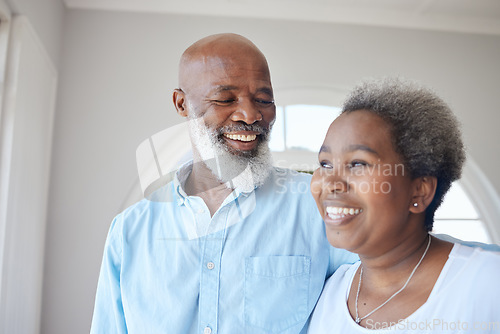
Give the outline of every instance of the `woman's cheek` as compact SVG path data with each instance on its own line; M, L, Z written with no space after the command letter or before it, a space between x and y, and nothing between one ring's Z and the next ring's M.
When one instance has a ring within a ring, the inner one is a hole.
M313 176L311 180L310 189L313 196L316 200L318 199L321 194L323 185L323 181L321 175L320 177L319 169L317 169L313 174Z

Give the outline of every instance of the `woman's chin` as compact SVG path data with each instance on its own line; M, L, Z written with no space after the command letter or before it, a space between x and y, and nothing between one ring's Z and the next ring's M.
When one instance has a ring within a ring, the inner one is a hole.
M327 239L332 246L336 248L343 249L353 252L353 249L355 249L355 245L354 245L352 236L348 233L344 231L328 231L327 229Z

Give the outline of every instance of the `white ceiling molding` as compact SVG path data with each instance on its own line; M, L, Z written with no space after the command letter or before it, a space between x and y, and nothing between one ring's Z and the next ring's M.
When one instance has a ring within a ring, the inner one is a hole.
M375 26L485 34L500 35L500 1L496 0L348 0L302 0L185 0L181 1L167 0L63 0L68 8L138 12L162 13L229 17L275 19L352 24Z

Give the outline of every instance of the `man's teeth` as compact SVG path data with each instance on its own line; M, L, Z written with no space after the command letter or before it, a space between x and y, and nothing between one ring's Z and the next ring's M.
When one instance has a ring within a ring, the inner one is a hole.
M256 139L257 135L239 135L229 134L225 133L224 136L230 139L235 140L246 142L248 142L252 141Z
M332 219L344 217L348 215L353 216L358 214L362 212L363 211L362 209L342 207L326 207L326 211L328 215Z

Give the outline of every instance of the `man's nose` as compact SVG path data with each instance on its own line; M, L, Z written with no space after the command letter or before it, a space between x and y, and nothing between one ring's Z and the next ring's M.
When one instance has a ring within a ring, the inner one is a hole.
M236 122L239 121L245 122L247 124L252 124L259 121L263 121L263 116L261 112L255 102L249 99L243 99L237 104L237 108L231 116L231 120Z

